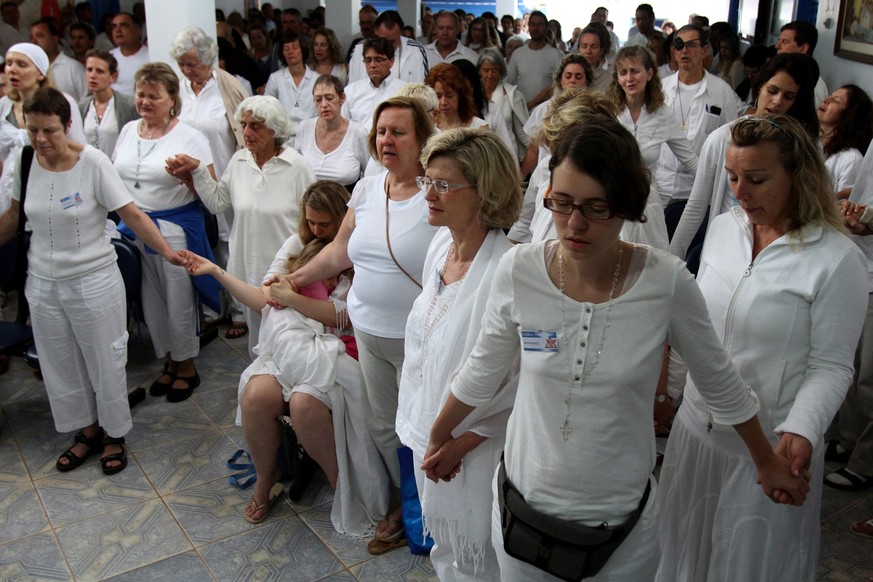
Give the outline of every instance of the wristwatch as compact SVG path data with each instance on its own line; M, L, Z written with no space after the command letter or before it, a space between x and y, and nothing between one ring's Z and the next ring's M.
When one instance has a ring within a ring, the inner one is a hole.
M657 394L655 397L655 402L660 403L662 403L666 402L669 398L668 394L664 393L666 394Z

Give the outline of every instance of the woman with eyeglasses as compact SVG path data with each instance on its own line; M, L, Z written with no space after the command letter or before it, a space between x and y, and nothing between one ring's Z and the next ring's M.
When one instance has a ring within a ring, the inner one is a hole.
M395 488L394 505L379 523L367 550L374 554L380 554L406 544L397 490L400 484L400 471L397 452L400 442L395 431L398 385L404 358L404 339L408 314L422 288L421 275L427 249L436 231L428 222L428 204L417 178L423 174L420 158L422 148L433 133L432 118L417 99L394 97L380 103L373 114L375 122L370 134L370 151L386 169L381 174L361 179L354 189L348 211L336 236L312 261L286 277L296 290L354 267L355 276L348 298L348 314L355 330L361 368L367 393L367 424Z
M505 370L498 397L466 421L455 444L422 468L429 437L429 430L448 392L449 379L467 359L478 335L494 272L501 258L512 246L501 230L514 222L521 207L521 190L512 154L496 134L484 129L457 129L439 133L430 140L421 155L426 174L418 180L429 206L428 223L440 228L429 249L424 268L424 289L414 303L406 324L405 357L398 401L397 432L402 442L412 449L418 489L424 519L436 542L429 555L440 580L499 581L500 575L490 536L491 480L503 449L506 422L515 394L517 368ZM463 469L448 483L426 479L427 474L454 468L463 461Z
M799 121L785 114L745 117L731 125L726 156L722 161L732 194L739 204L710 223L697 280L718 337L760 407L761 424L774 450L789 460L795 475L811 475L810 490L803 508L781 507L762 497L753 484L757 470L741 453L742 443L714 415L713 407L702 399L694 374L685 382L683 402L673 426L661 472L659 497L662 514L660 581L707 580L815 580L818 563L821 492L825 449L823 436L843 400L853 375L853 361L867 303L866 263L860 251L845 234L829 184L830 180L814 139Z
M728 176L724 166L725 155L730 142L729 136L732 124L727 124L716 129L706 138L698 160L698 169L688 201L670 243L670 251L683 260L709 208L708 226L719 215L738 205L729 187ZM753 92L756 96L754 114L759 115L786 114L799 121L813 139L818 139L819 126L814 103L814 89L818 76L817 67L811 58L801 54L779 54L757 76Z
M785 502L802 503L804 483L789 474L788 460L774 455L755 416L755 402L730 363L711 326L698 287L681 262L661 251L619 240L624 220L640 220L649 194L648 173L633 136L612 117L593 114L567 130L557 144L549 164L551 189L543 204L552 212L558 238L512 248L505 254L495 270L476 345L458 372L451 377L449 394L431 430L424 466L433 480L463 477L467 465L438 462L464 443L460 426L501 395L501 380L516 360L521 361L517 393L507 426L503 462L498 465L492 509L492 542L503 580L652 580L658 563L654 433L651 420L665 340L688 361L718 422L734 426L749 447L766 494ZM595 547L603 537L613 539L612 547Z

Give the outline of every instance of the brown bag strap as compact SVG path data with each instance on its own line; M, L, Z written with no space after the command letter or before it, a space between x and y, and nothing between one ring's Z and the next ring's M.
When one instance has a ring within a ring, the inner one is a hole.
M423 288L421 283L417 280L405 269L399 263L393 253L390 239L389 228L389 197L386 190L385 220L386 222L386 241L390 257L399 270L411 280L419 289Z

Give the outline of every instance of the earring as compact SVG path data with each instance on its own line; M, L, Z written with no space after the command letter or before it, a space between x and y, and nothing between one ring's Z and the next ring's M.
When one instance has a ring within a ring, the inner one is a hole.
M175 107L171 108L170 113L171 118L175 117L176 115Z

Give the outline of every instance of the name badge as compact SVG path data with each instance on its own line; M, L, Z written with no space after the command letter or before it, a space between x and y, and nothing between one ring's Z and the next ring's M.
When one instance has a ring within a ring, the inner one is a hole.
M523 349L527 351L552 352L559 352L557 331L522 331L522 337Z
M63 197L60 200L63 209L65 210L81 205L83 202L80 193L76 192L76 193Z

